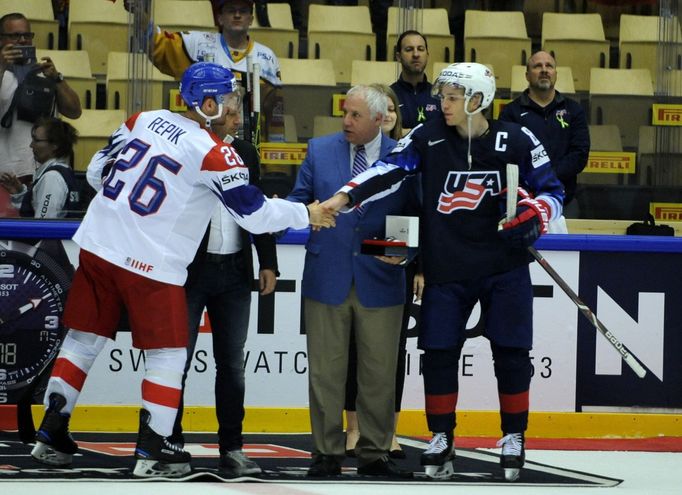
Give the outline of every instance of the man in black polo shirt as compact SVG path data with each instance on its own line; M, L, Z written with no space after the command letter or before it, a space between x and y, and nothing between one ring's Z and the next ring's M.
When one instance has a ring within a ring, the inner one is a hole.
M395 53L396 60L401 63L402 69L400 78L390 86L399 98L403 129L403 135L418 125L428 120L442 116L439 100L431 95L432 84L428 82L425 72L428 61L428 46L426 38L419 31L409 30L402 33L396 42Z
M571 208L566 208L574 197L577 185L577 176L586 166L590 148L590 140L586 116L579 103L563 95L555 89L557 76L555 59L548 52L538 51L528 59L526 75L529 85L523 93L504 108L498 119L519 123L531 130L546 148L554 171L565 188L564 210L571 215ZM550 223L549 231L553 233L567 233L564 217Z

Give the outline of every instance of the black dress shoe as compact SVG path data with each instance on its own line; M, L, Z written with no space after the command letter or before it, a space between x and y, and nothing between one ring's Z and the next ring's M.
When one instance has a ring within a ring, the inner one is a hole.
M320 478L333 476L337 476L341 474L341 464L335 457L330 455L319 454L314 456L313 461L307 473L307 477L318 477Z
M361 466L357 469L358 474L362 475L373 476L408 478L412 478L413 475L412 471L404 470L397 466L393 461L386 457L382 457L368 464Z
M402 449L399 448L394 450L389 451L389 457L393 459L405 459L406 455Z

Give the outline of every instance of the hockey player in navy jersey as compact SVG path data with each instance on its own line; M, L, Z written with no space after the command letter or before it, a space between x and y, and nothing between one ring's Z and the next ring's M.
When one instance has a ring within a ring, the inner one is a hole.
M98 191L73 239L80 246L79 265L70 288L63 319L68 330L50 377L45 396L46 413L37 434L32 456L42 463L62 467L69 466L78 447L68 430L69 419L91 367L109 339L115 338L122 307L127 309L134 347L145 350L144 374L141 387L142 404L133 475L137 477L178 477L190 472L190 454L169 441L179 404L188 337L188 319L184 285L187 275L187 267L196 252L216 205L222 204L240 226L256 234L308 226L332 227L334 217L316 202L307 206L280 199L267 199L258 188L249 185L249 171L235 150L211 131L211 124L224 125L230 101L238 90L233 74L218 64L200 63L190 66L183 75L179 91L189 109L183 116L163 109L133 114L110 138L109 145L94 156L88 168L88 179Z
M524 433L527 428L531 371L529 351L532 347L532 288L528 264L531 260L527 250L546 229L548 221L562 214L563 187L553 172L545 148L530 131L517 124L487 120L481 112L493 102L496 84L489 69L478 63L457 63L444 69L434 83L433 93L440 98L444 118L421 124L399 142L391 154L354 179L323 204L340 212L391 193L407 175L421 173L423 198L421 249L426 283L421 312L419 347L424 350L423 369L427 423L434 435L420 462L432 478L447 478L453 474L459 358L465 339L465 325L475 304L480 301L486 337L490 340L498 386L502 432L500 461L507 480L516 480L524 463ZM515 219L502 222L506 195L506 167L508 163L519 165L520 184Z

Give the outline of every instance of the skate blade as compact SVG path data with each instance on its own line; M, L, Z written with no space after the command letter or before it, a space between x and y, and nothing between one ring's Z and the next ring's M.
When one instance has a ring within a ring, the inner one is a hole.
M173 463L169 464L156 460L142 459L138 459L133 472L133 477L144 478L149 478L160 477L171 478L180 477L187 474L191 471L190 463Z
M520 469L518 468L504 468L504 472L505 480L511 482L515 481L519 478L520 474Z
M453 478L455 474L453 463L452 461L447 461L442 465L425 465L425 472L426 476L432 479L442 480L447 479Z
M61 467L68 467L72 462L72 454L68 454L57 451L50 445L41 442L37 442L30 455L37 461L47 465Z

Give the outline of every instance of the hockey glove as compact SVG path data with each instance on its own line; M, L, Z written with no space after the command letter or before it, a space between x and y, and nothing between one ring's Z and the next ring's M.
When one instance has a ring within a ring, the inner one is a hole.
M508 243L512 247L519 249L524 249L534 244L541 234L545 233L548 219L548 206L543 202L528 197L521 200L517 203L516 216L510 221L502 223L498 231L498 235Z

